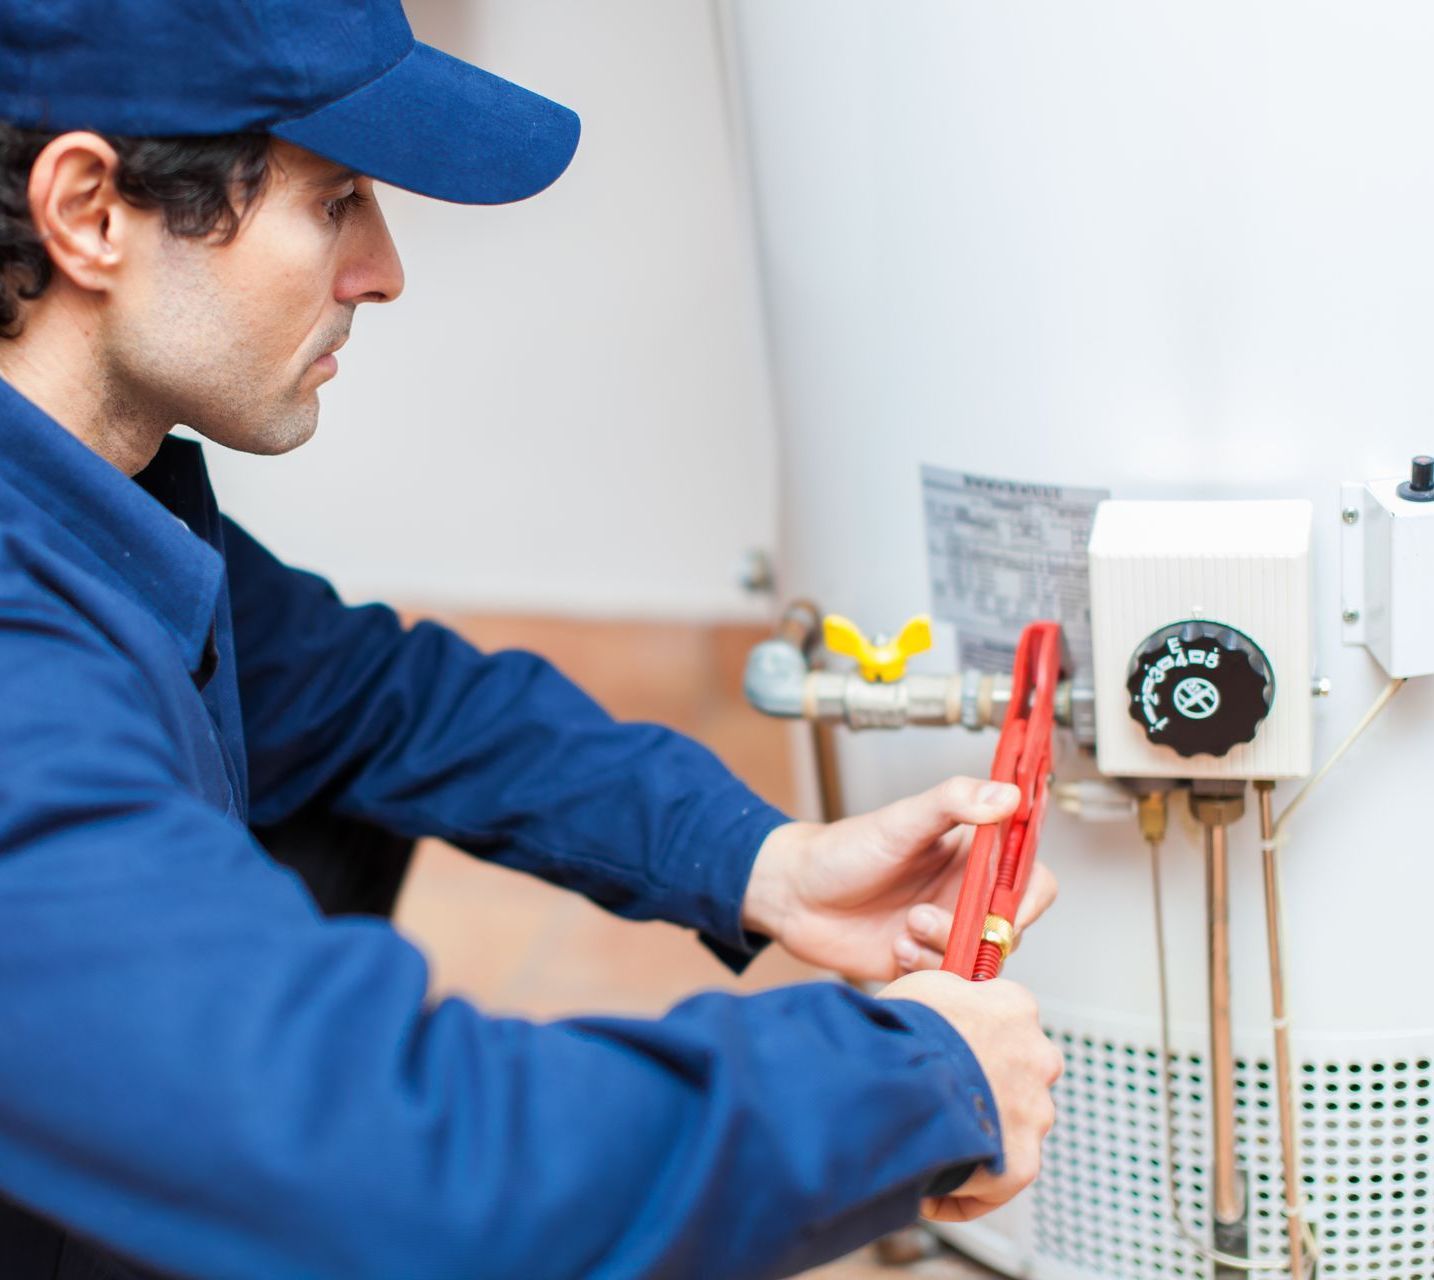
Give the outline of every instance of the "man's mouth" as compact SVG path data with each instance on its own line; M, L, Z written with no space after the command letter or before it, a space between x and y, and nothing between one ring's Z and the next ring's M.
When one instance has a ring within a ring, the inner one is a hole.
M312 362L311 367L331 377L338 372L338 363L335 353L345 345L349 336L346 332L335 342L331 344Z

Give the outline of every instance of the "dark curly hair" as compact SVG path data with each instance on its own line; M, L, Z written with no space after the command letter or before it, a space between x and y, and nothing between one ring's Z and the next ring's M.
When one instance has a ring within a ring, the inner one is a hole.
M214 237L217 243L228 243L238 234L245 212L262 193L268 177L270 138L263 134L245 133L211 137L148 138L108 137L119 158L116 186L125 200L139 208L162 208L168 232L179 237ZM0 121L0 337L13 338L20 332L23 302L39 298L52 280L53 264L31 220L27 191L33 161L57 133L15 128Z

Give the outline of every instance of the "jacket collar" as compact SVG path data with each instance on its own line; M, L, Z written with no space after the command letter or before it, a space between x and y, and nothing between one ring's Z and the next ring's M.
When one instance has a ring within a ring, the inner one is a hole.
M151 466L133 480L90 449L9 384L0 379L0 482L15 488L92 551L108 569L116 585L174 635L191 672L203 662L224 571L223 556L184 521L204 520L201 531L217 536L205 514L213 508L199 446L173 438L166 439Z

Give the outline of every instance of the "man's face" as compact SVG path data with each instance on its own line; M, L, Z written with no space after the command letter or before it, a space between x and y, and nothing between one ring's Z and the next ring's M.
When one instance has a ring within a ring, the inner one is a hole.
M369 181L297 147L276 140L271 151L269 184L230 244L170 235L157 212L128 250L123 287L114 291L102 323L107 395L117 413L135 412L188 426L217 443L246 452L275 455L297 447L312 435L317 425L318 387L338 371L332 353L346 340L358 302L394 299L403 287L402 269Z

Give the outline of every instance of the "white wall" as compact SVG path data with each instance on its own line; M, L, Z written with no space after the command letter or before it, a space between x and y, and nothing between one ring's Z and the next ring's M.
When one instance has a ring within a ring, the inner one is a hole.
M774 541L775 452L740 165L725 114L720 45L709 0L409 0L418 36L577 108L585 125L573 167L547 194L497 210L457 207L386 190L381 197L408 272L406 293L395 305L361 308L337 379L323 390L319 435L284 459L248 458L208 447L220 503L285 559L329 574L348 598L463 607L681 616L749 615L762 607L737 587L736 566L744 549Z

